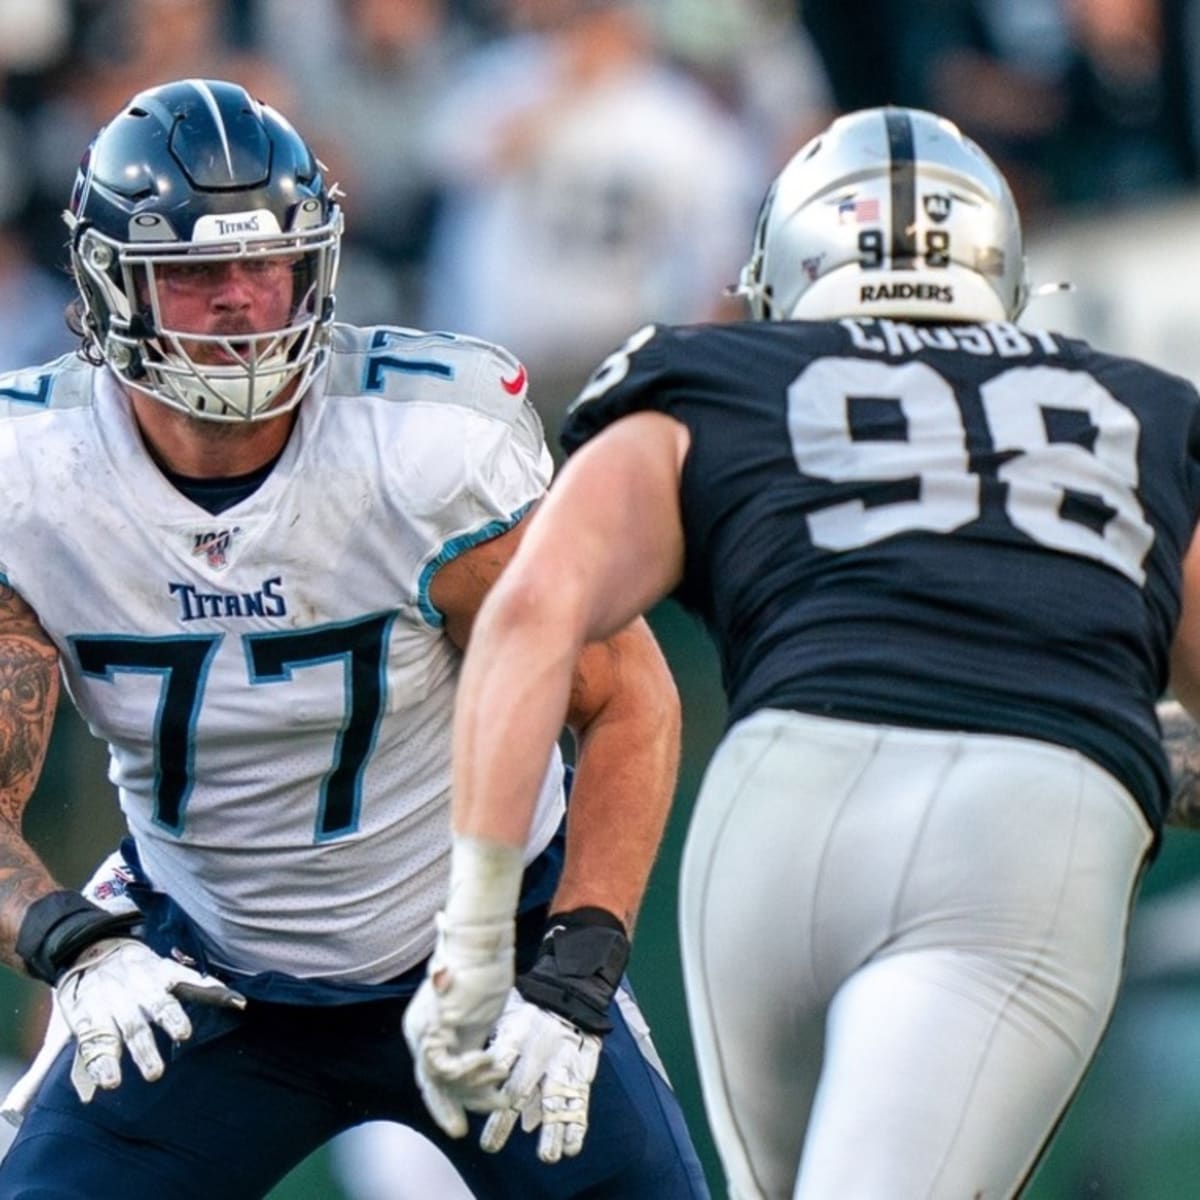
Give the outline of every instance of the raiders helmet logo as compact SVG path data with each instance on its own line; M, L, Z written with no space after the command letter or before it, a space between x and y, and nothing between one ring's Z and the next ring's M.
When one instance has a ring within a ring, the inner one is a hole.
M938 193L930 193L923 196L923 207L930 220L940 224L947 220L950 214L952 201L950 195Z

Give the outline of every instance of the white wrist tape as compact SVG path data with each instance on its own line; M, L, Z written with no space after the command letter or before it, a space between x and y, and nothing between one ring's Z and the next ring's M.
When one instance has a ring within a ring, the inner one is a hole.
M444 910L449 924L458 927L511 921L516 910L524 868L523 849L488 839L456 835L453 839L448 898Z

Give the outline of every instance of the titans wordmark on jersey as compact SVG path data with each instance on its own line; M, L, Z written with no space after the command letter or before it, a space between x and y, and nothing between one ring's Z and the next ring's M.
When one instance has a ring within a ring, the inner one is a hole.
M16 419L0 421L0 503L6 515L0 574L33 608L60 651L66 686L92 730L111 745L111 777L150 880L181 903L208 939L214 961L233 967L370 983L392 978L428 954L448 863L449 735L460 654L447 639L429 593L436 569L467 548L510 527L544 491L552 467L518 362L501 350L470 339L398 329L336 326L330 364L304 402L283 456L258 491L218 516L209 515L170 485L147 456L125 398L110 374L71 357L0 380L0 401ZM561 766L555 761L548 773L529 854L546 845L561 817Z
M761 707L789 708L856 719L1028 736L1075 747L1120 777L1159 825L1167 776L1152 705L1166 683L1168 650L1180 607L1180 565L1200 509L1200 402L1190 384L1141 363L1100 353L1081 342L1008 324L923 326L885 320L851 319L825 323L772 323L643 329L601 365L573 407L562 436L568 453L624 414L643 409L663 411L687 425L692 440L682 482L687 568L678 599L702 616L719 645L732 722Z

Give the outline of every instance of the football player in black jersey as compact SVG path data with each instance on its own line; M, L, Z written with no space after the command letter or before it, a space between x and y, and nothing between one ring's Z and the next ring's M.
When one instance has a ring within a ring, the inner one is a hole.
M1094 1054L1115 1000L1131 903L1168 811L1168 776L1154 706L1169 682L1192 713L1200 706L1200 551L1190 550L1200 504L1200 398L1186 381L1062 335L1015 325L1027 294L1018 212L996 166L952 124L928 112L886 107L843 116L795 156L767 194L741 284L753 321L639 331L600 367L573 407L563 437L571 457L512 565L482 610L468 651L456 717L455 829L463 846L521 844L537 786L533 765L558 733L576 651L669 594L703 618L719 648L731 718L692 815L681 885L681 927L688 1003L708 1114L732 1194L740 1200L999 1200L1021 1191ZM426 982L452 1030L456 1004L481 1010L471 979Z

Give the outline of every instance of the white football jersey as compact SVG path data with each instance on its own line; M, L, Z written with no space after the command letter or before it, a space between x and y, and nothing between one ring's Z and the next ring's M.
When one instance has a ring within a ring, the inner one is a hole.
M32 607L60 651L65 685L92 730L111 745L110 774L150 881L175 898L201 927L214 962L236 969L371 983L393 978L430 952L448 870L451 715L461 655L446 636L428 591L439 566L516 523L548 485L552 464L517 361L501 349L468 338L398 329L336 326L330 364L305 399L284 454L256 493L214 517L165 480L144 448L125 397L112 375L71 356L0 380L0 410L31 415L0 422L0 508L6 515L0 574ZM548 843L562 816L562 767L557 755L548 768L527 851L530 860Z

